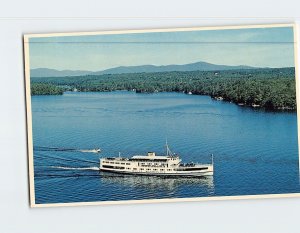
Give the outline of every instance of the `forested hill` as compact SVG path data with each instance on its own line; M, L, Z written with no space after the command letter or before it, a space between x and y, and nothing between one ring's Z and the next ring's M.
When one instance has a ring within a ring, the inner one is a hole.
M37 83L46 85L50 84L68 90L76 90L84 92L91 91L105 91L124 90L135 91L139 93L168 92L182 92L200 95L207 95L220 100L230 101L241 105L245 105L273 110L296 110L295 69L293 68L276 68L235 70L217 71L199 71L179 72L177 71L171 72L119 74L90 75L71 77L51 77L31 78L33 89Z

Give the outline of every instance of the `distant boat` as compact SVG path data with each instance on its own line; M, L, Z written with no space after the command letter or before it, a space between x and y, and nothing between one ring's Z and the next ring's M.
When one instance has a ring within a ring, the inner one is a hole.
M253 108L260 107L260 105L256 104L253 103L252 106Z
M220 96L218 97L214 97L214 99L220 101L224 100L224 98Z
M188 95L192 95L192 92L188 92Z
M180 177L180 176L187 177L192 177L213 176L213 156L210 164L206 164L190 163L185 164L181 163L181 160L178 155L173 154L166 143L166 155L162 156L157 156L154 152L150 152L146 155L137 155L130 158L125 158L120 156L116 157L100 158L100 169L101 171L135 175L169 176Z
M101 152L100 148L94 148L96 149L92 149L80 150L80 152L93 153L100 153Z

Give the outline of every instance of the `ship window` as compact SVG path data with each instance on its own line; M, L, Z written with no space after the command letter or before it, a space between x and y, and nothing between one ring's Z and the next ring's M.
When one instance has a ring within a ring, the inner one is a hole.
M119 169L126 169L123 167L119 167L107 165L104 165L101 167L106 168Z
M139 169L142 170L144 170L144 168Z
M160 171L164 171L164 169L160 169Z
M130 163L126 163L126 165L130 165Z
M118 162L116 162L116 164L121 164Z
M109 162L112 164L114 164L114 162Z
M137 170L137 168L133 168L133 170Z
M125 163L120 163L123 165L125 165Z

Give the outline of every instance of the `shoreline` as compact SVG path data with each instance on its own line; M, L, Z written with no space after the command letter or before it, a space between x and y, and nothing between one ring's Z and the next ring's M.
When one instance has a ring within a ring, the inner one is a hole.
M92 76L62 77L32 78L31 83L31 89L33 94L61 94L65 91L92 92L103 92L121 90L134 91L138 93L176 92L197 95L207 95L218 100L232 102L240 106L248 106L255 109L265 109L271 111L297 111L296 100L295 73L294 68L273 68L273 69L243 70L209 72L199 71L177 72L147 73L116 74Z
M35 94L30 96L60 96L67 92L72 93L95 93L116 92L133 92L137 94L146 94L167 93L175 93L188 95L192 95L205 96L209 97L214 101L220 101L234 104L240 107L245 107L250 108L254 110L261 110L271 112L289 112L294 113L298 110L295 107L295 109L287 107L278 108L266 108L254 103L249 103L235 102L222 96L214 96L205 94L201 94L190 92L186 92L166 91L159 91L149 92L143 91L139 92L135 90L116 90L96 91L81 91L75 90L77 91L64 91L63 93L55 94Z

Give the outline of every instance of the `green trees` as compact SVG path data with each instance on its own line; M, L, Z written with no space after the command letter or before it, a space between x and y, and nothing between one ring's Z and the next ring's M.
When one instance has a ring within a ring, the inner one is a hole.
M31 95L62 95L64 91L62 88L56 86L51 84L41 83L32 83L31 86Z
M61 89L54 89L54 87L64 87L68 86L71 89L75 88L79 91L85 92L88 91L105 91L124 90L135 91L139 93L168 92L178 92L191 93L199 95L209 95L214 98L223 99L226 101L231 101L238 104L275 110L296 110L295 73L294 68L278 68L276 69L256 69L242 70L218 71L217 76L215 71L168 72L154 73L111 74L105 75L92 75L72 77L34 78L31 79L33 84L40 84L52 85L47 89L39 87L40 93L60 93ZM35 89L31 93L38 93Z

